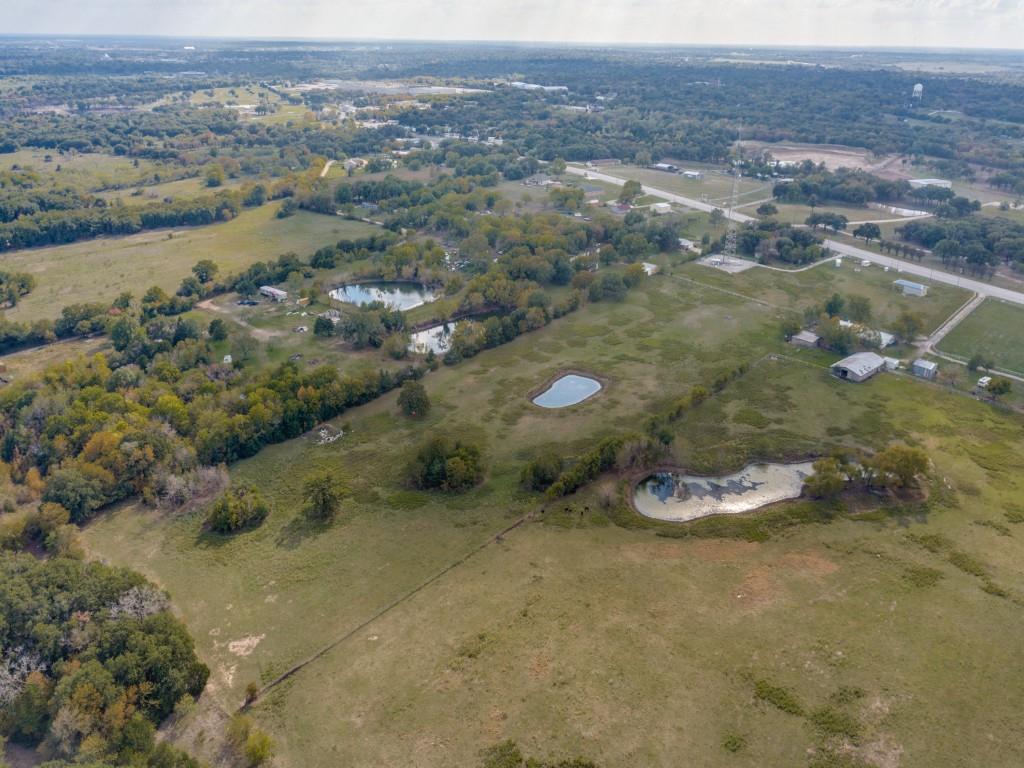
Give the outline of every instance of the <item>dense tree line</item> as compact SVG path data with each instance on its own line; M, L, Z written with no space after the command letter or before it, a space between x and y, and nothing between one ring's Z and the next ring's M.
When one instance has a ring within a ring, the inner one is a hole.
M977 274L984 274L1000 263L1011 265L1024 265L1024 225L1006 218L974 215L962 219L950 220L917 220L908 222L897 228L897 233L905 240L932 250L947 266L960 267Z
M112 765L147 765L156 768L195 768L199 764L166 744L156 744L155 728L180 702L200 695L210 671L198 659L184 625L171 615L168 597L134 572L63 558L39 560L29 555L2 554L0 560L0 646L0 734L27 746L43 745L44 753L62 759Z

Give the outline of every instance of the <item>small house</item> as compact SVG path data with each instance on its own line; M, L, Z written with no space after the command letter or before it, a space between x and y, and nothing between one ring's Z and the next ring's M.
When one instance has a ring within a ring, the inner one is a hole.
M906 296L910 296L923 297L927 295L928 291L928 287L923 284L904 279L897 279L893 284L896 289Z
M697 244L693 241L689 239L680 237L678 241L680 249L684 251L692 251L697 250Z
M259 288L259 293L264 296L271 299L276 302L283 302L287 300L288 296L287 292L272 286L264 285Z
M667 214L671 212L671 207L670 203L664 202L659 202L651 205L651 210L654 215L660 215Z
M793 335L790 339L790 343L797 347L806 348L814 348L818 346L820 341L820 337L809 330L803 330L798 333Z
M937 178L920 178L908 180L912 189L922 189L930 186L947 189L952 189L952 182L949 180Z
M928 380L932 380L936 377L938 366L935 362L922 359L917 359L912 364L911 371L913 375Z
M833 374L839 378L856 382L863 382L885 369L884 357L871 352L860 352L852 355L832 365Z

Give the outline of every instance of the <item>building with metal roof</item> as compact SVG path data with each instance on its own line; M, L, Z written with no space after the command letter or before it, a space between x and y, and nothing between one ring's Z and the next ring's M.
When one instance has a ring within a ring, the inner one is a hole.
M834 375L839 378L856 382L862 382L870 378L885 368L885 361L883 357L872 352L859 352L839 361L831 366Z

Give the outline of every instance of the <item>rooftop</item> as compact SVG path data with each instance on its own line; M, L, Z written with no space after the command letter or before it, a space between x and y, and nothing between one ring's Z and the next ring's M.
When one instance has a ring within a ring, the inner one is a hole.
M844 368L857 375L868 375L884 366L884 359L880 356L872 352L860 352L850 356L833 364L832 368Z

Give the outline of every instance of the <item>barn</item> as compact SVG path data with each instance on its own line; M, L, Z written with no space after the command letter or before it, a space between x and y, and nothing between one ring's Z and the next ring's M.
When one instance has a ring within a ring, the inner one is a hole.
M872 352L860 352L852 355L832 365L833 374L839 378L856 382L864 382L885 368L885 361L883 357Z

